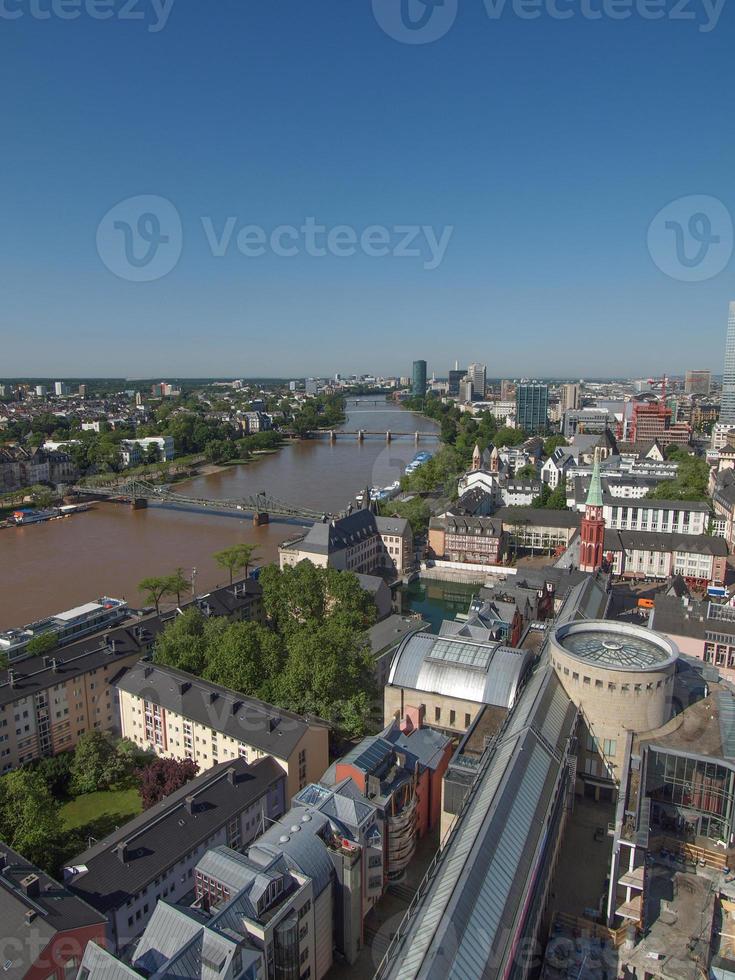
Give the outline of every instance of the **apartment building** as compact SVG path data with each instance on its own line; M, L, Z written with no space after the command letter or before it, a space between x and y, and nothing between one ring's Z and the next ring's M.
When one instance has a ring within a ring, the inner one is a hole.
M88 943L104 941L106 921L104 916L37 867L3 843L0 847L0 915L3 925L3 974L13 980L63 980L75 976Z
M6 772L34 759L72 749L85 732L95 729L117 732L119 727L117 694L112 682L122 669L130 666L151 651L155 636L161 627L158 618L114 629L55 651L50 655L27 658L0 674L0 772Z
M640 531L622 531L606 528L604 534L604 555L610 563L613 574L625 578L642 578L665 579L680 574L688 584L695 586L723 583L727 566L728 545L722 538L703 534L698 535L662 532Z
M64 871L66 887L107 918L106 942L113 952L124 953L145 929L159 901L183 902L195 892L194 869L207 850L222 844L240 850L261 833L265 825L285 812L285 783L282 770L273 760L265 758L250 765L240 758L220 765L203 773L69 862Z
M202 771L228 760L244 759L251 762L270 754L287 774L286 796L288 801L309 782L318 781L329 764L328 751L329 725L316 717L304 717L206 681L180 670L147 662L142 662L125 671L116 681L120 702L121 734L143 748L151 749L162 757L194 760Z
M663 500L643 498L629 503L604 493L603 498L603 518L607 529L663 532L690 535L703 535L707 530L710 514L710 506L707 502L676 500Z

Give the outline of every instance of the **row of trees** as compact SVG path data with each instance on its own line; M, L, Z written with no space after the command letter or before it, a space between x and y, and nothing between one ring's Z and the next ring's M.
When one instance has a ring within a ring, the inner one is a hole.
M176 618L156 639L155 661L187 671L216 683L300 713L314 713L332 722L337 729L350 737L365 733L375 699L372 659L364 631L375 619L374 605L354 574L317 567L306 561L280 571L274 564L263 569L260 578L268 627L252 622L231 622L223 618L206 618L193 608Z
M159 614L161 601L167 596L176 597L176 604L180 607L182 594L191 587L191 581L185 576L182 568L177 568L173 574L147 577L138 582L138 589L150 604L154 605ZM214 559L218 565L229 573L229 581L232 586L235 574L244 570L246 576L256 554L256 545L243 543L234 545L214 554Z

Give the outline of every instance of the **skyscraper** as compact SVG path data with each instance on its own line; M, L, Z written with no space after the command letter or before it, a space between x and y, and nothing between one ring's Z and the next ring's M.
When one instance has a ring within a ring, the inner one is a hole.
M483 400L485 396L486 382L486 364L473 363L468 366L467 375L472 382L474 397L478 400Z
M566 383L562 385L560 404L560 409L562 413L568 410L574 410L579 408L579 385L575 383Z
M516 426L530 433L546 428L548 419L548 386L535 382L523 382L516 385Z
M459 387L462 380L467 374L466 369L460 369L457 367L455 361L455 368L449 370L448 379L448 396L456 398L459 394Z
M729 303L728 325L726 338L720 415L719 422L731 424L735 423L735 301Z
M425 360L417 360L413 362L412 385L412 395L415 397L424 397L426 393L427 383L426 385L427 363Z

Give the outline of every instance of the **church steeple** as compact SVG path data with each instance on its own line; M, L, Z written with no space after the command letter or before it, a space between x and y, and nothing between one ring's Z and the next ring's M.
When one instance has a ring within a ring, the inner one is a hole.
M580 570L593 572L600 568L603 560L604 536L603 499L600 472L599 450L595 449L593 469L587 496L584 515L580 528Z

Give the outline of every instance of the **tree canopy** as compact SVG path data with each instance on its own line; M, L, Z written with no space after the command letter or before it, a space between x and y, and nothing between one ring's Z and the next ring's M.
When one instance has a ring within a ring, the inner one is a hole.
M348 736L363 734L374 698L373 663L364 633L376 617L374 605L354 574L316 566L306 561L280 571L276 566L266 566L261 574L264 607L270 623L269 628L253 622L230 622L222 618L206 618L196 609L189 609L175 619L156 639L155 661L187 671L212 682L300 713L308 711L322 715Z
M709 468L705 460L701 458L683 453L677 457L678 467L676 477L672 480L661 481L648 495L649 498L660 499L701 501L709 499L708 488Z

